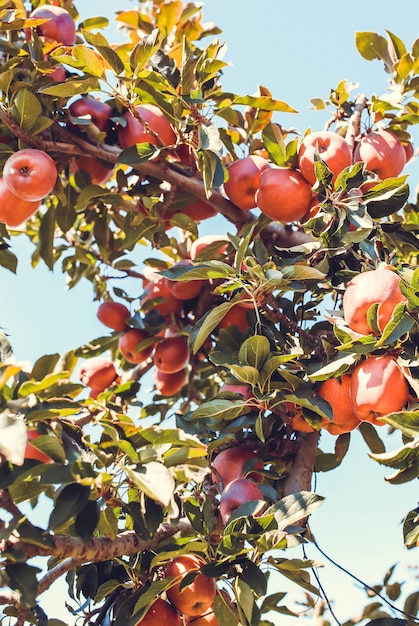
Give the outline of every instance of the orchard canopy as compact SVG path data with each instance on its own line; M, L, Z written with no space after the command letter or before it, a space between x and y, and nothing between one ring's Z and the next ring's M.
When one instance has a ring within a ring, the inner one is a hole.
M0 336L0 473L1 623L62 625L72 618L83 624L126 626L168 624L270 626L293 614L280 580L292 581L307 598L307 608L319 606L323 591L314 573L320 564L306 557L304 547L314 541L309 522L327 494L318 494L311 483L315 472L334 471L343 461L356 428L365 440L365 454L389 469L386 480L395 485L419 478L419 266L419 217L403 167L415 153L409 130L419 122L419 39L410 50L394 33L357 32L356 47L365 60L382 62L388 88L384 97L355 93L344 80L323 99L311 100L320 117L329 109L332 116L317 129L298 129L298 111L261 85L254 95L234 94L222 87L226 48L217 25L205 22L201 5L179 0L137 0L129 10L114 12L123 37L116 45L103 35L109 19L94 16L81 22L72 0L0 0L0 272L19 272L15 238L27 238L32 248L32 265L64 273L68 288L89 281L104 334L65 354L46 354L30 365L16 361L5 331ZM366 617L386 625L415 623L419 608L418 592L399 602L397 618L378 600ZM47 615L43 608L42 593L61 577L66 577L74 614ZM406 502L400 533L414 563L419 542L418 502ZM324 452L321 446L325 431L335 438L334 452ZM200 237L201 223L215 224L212 237ZM32 511L41 511L42 523L33 521ZM394 603L401 595L383 588Z

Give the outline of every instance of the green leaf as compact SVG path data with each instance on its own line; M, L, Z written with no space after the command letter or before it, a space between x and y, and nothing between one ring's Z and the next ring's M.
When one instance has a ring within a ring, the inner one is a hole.
M43 379L47 375L53 372L60 358L60 353L50 355L46 355L38 359L35 363L31 371L31 375L35 380L39 381Z
M324 497L311 492L302 491L284 497L267 509L265 515L274 514L278 530L283 530L290 526L294 525L309 515L323 503Z
M23 605L29 608L35 607L36 603L36 598L38 594L38 583L36 575L41 571L41 569L24 563L16 562L18 563L10 563L6 564L5 569L9 586L20 594Z
M100 84L98 78L88 77L90 78L71 79L67 79L65 83L58 83L54 85L47 86L39 88L39 92L48 95L65 98L69 98L76 95L85 94L92 91L100 91Z
M372 453L381 453L385 451L385 446L373 425L366 422L361 422L358 427L358 429L362 436L365 442Z
M367 60L382 60L384 63L386 72L391 73L393 72L393 67L395 59L391 58L387 41L384 37L373 32L366 31L364 32L356 32L356 46L361 55Z
M124 71L124 65L117 52L110 47L105 37L100 33L92 33L83 28L82 33L87 42L94 46L114 71L116 75L122 74ZM87 25L84 22L83 26Z
M49 521L48 529L55 531L68 523L68 521L79 514L86 504L89 498L91 492L90 487L77 483L72 483L65 486L58 494L53 511L51 513Z
M330 378L335 378L339 377L343 374L355 364L357 360L356 355L352 354L347 354L329 363L325 366L314 372L309 374L310 380L315 381L322 381L326 380Z
M6 249L0 249L0 266L1 266L15 274L17 269L18 260L16 256L10 250Z
M238 303L230 301L217 306L206 314L195 327L190 337L190 342L192 346L193 354L196 354L212 331L218 326L220 322L231 308Z
M382 417L383 421L389 424L394 428L401 430L406 436L411 437L419 437L419 409L414 411L404 411L393 413L388 414Z
M246 403L239 401L233 401L221 399L216 399L204 403L191 414L191 420L200 419L207 419L209 418L218 421L235 419L235 418L245 414L250 410Z
M100 508L97 502L92 500L88 500L84 507L77 515L75 521L75 529L78 536L82 539L85 544L90 540L98 524L100 516Z
M403 533L404 543L407 548L415 547L419 538L419 510L415 509L408 512L403 522Z
M134 470L124 466L124 470L129 478L133 481L134 485L152 499L162 503L165 507L169 505L175 488L175 483L172 475L169 469L162 463L155 461L151 461Z
M198 155L199 168L203 178L207 198L210 198L213 187L220 187L224 181L224 170L220 159L212 150L199 150Z
M293 113L297 113L297 110L293 108L285 102L277 100L267 96L238 96L234 94L223 93L218 97L223 98L223 103L231 105L231 104L248 106L266 111L273 111Z
M178 265L166 270L163 270L159 273L170 280L174 280L187 282L191 280L204 280L222 278L229 278L235 276L235 272L231 266L221 261L213 260L215 261L202 262L195 266L184 266Z
M42 216L39 231L39 239L38 250L41 257L49 269L52 270L54 265L54 244L55 222L55 212L53 208L51 208Z
M255 335L245 340L240 349L238 357L240 363L254 368L257 370L261 370L270 352L270 343L266 336L259 335Z
M27 89L19 89L17 92L12 109L12 117L22 129L29 133L30 133L36 124L42 112L42 107L38 99Z
M265 127L262 133L262 140L273 162L279 166L284 166L286 163L286 148L281 130L278 124L270 122Z
M388 345L396 341L409 332L415 323L415 319L405 312L406 307L406 303L401 302L396 305L389 321L386 325L379 340L377 341L376 346L379 347L383 345Z
M184 36L183 40L182 53L181 73L180 86L182 95L189 95L192 90L193 90L195 81L195 60L194 55L189 45L186 37Z
M244 580L255 593L261 596L265 595L267 590L267 580L265 575L259 568L256 564L248 559L244 561L240 560L240 570L241 570L239 575L242 580Z
M162 35L156 27L150 34L143 37L134 47L130 55L130 65L135 75L142 71L152 55L159 50L163 39Z
M120 163L134 167L150 160L156 157L160 151L157 147L149 143L145 142L143 143L137 144L126 149L121 152L118 157L118 163Z

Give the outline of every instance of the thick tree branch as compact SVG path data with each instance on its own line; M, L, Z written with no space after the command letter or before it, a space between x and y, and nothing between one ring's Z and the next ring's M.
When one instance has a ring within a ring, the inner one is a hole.
M362 112L366 108L368 101L365 95L361 94L357 96L355 102L355 106L352 114L349 119L348 126L346 134L346 141L350 145L352 152L355 144L356 137L360 134L360 128Z
M289 475L285 481L283 495L287 495L302 491L311 491L312 487L312 477L314 470L314 466L319 436L319 431L308 433L298 432L297 436L295 454Z

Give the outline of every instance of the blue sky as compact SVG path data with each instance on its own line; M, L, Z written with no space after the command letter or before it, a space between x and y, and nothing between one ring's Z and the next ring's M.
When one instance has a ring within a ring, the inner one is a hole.
M397 6L388 0L363 2L356 0L349 4L326 0L296 0L286 2L279 0L206 0L203 9L205 21L213 21L224 30L219 39L227 42L228 48L225 59L232 64L224 71L224 88L241 94L254 93L259 84L267 87L275 98L284 100L299 111L298 115L284 114L276 120L303 133L308 127L320 131L328 119L327 113L311 111L310 97L327 98L330 91L343 79L360 84L354 93L381 94L386 90L388 77L378 61L366 62L355 49L355 32L370 30L385 35L386 29L397 35L410 47L417 36L417 2L409 1ZM405 566L417 564L417 551L406 552L402 544L401 521L403 515L418 503L417 483L394 487L383 480L388 473L367 457L367 449L359 434L355 432L350 453L340 468L330 473L317 475L316 490L326 497L326 502L312 517L312 529L318 542L331 557L371 585L380 582L386 569L397 562L401 577L406 574ZM57 267L53 274L41 266L32 272L28 254L29 247L17 239L13 243L13 250L22 256L17 277L0 268L1 299L0 304L0 324L9 334L18 359L33 361L45 353L64 352L106 332L96 318L97 303L93 302L89 285L81 284L71 291L66 291L64 278ZM329 565L320 572L322 583L334 604L335 612L342 621L353 615L364 605L365 596L349 577L341 575L337 569ZM75 0L81 16L105 15L111 18L115 9L132 8L136 3L130 0ZM221 218L214 223L203 223L201 234L227 229L227 223ZM417 160L407 166L412 191L416 187L419 172ZM322 448L332 450L334 441L327 433L322 439ZM275 582L276 591L291 589L282 579ZM308 548L308 557L322 559L315 549ZM389 442L389 449L399 446L395 435ZM112 41L116 34L114 22L107 38ZM281 617L281 626L298 623ZM419 134L415 131L415 144L419 147Z

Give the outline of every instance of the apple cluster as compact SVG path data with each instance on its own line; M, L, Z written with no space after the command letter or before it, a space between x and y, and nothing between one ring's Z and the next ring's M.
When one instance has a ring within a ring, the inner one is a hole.
M261 212L273 220L288 223L305 219L312 208L318 204L317 194L312 191L317 181L315 163L320 159L332 173L332 185L343 170L358 162L364 163L366 169L374 174L375 181L398 176L413 152L411 144L404 144L393 134L387 130L381 129L364 134L357 143L353 154L349 143L337 133L329 131L310 132L304 137L300 145L297 156L298 168L272 166L265 156L254 154L232 162L228 167L228 179L224 184L225 193L236 206L245 211L258 207Z

